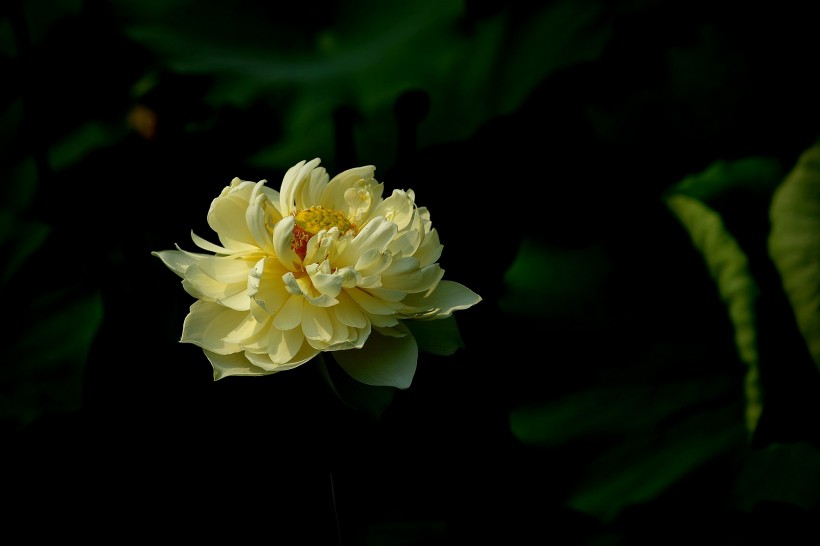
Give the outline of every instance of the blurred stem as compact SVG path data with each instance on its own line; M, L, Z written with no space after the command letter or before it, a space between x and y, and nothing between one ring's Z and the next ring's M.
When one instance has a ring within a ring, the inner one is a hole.
M339 546L343 545L342 544L342 540L340 524L336 500L334 480L332 471L329 471L330 487L332 504L335 521L336 532Z

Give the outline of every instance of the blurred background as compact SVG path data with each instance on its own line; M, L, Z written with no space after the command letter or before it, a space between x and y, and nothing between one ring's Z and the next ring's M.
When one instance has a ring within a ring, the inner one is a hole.
M820 119L817 26L807 3L684 2L653 0L340 2L12 0L0 7L0 234L5 341L0 346L0 416L6 504L4 527L34 537L58 531L62 537L216 537L290 544L399 545L473 543L591 545L676 544L817 544L820 497ZM192 247L190 231L213 240L205 219L210 202L234 176L278 187L288 167L317 156L332 175L350 167L373 164L386 189L413 189L442 237L444 276L479 292L484 301L456 315L464 346L451 356L421 355L412 387L404 391L360 386L329 364L332 389L314 362L271 376L213 381L211 366L197 347L177 343L191 298L151 251Z

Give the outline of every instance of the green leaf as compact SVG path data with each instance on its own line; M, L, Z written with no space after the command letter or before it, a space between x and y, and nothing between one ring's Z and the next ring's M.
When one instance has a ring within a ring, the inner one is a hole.
M655 434L642 434L622 438L610 449L606 450L591 463L587 472L567 501L571 507L596 516L605 522L610 522L626 507L653 501L712 462L725 457L733 457L745 444L744 430L738 419L740 411L730 404L717 409L696 413L668 427L657 430Z
M524 316L533 315L544 317L585 315L590 306L595 306L604 280L612 268L605 251L598 247L590 247L582 249L565 249L543 245L529 239L523 239L516 257L504 276L505 292L498 300L502 310L511 314Z
M778 187L772 199L770 211L771 229L768 240L769 253L780 274L784 289L794 311L798 326L816 365L820 370L820 144L816 144L803 153L795 166Z
M652 381L637 382L632 384L613 384L593 387L567 396L551 402L522 406L513 410L510 415L510 427L513 434L518 440L526 444L544 447L555 447L594 436L620 436L643 430L649 430L665 419L709 399L716 399L731 392L732 386L724 378L698 377L684 381L662 384Z
M464 346L455 316L452 315L443 319L429 320L408 320L403 322L411 332L416 340L420 350L437 355L447 356L452 354Z
M323 21L297 20L285 15L278 20L252 9L237 10L229 4L205 4L192 11L187 1L179 0L163 3L124 1L116 6L119 19L129 37L145 47L173 71L185 74L208 74L215 81L206 100L214 104L243 106L268 101L285 113L281 137L272 136L249 161L260 168L286 169L300 158L322 157L327 163L334 154L333 111L342 104L355 109L357 148L369 150L367 162L382 164L396 156L394 101L406 90L421 89L430 96L430 111L418 130L419 147L468 138L489 119L515 111L544 77L565 67L598 58L611 35L611 21L602 1L587 2L581 10L575 1L560 0L527 11L527 17L502 9L495 15L478 18L468 32L459 30L465 22L464 2L427 0L398 3L346 2L334 6ZM181 18L187 23L182 27L173 22Z
M392 402L396 389L392 387L368 385L355 380L340 367L330 354L320 353L315 359L319 371L328 386L337 398L348 407L366 414L374 421L378 421L384 411Z
M72 133L55 144L49 151L49 161L54 171L58 172L74 165L90 152L105 147L126 134L126 127L117 128L95 121L89 121L78 128Z
M518 407L510 414L510 427L514 436L524 444L550 450L580 449L573 459L577 473L565 501L573 508L594 516L605 522L611 521L627 507L656 500L689 478L705 465L746 447L745 429L742 422L743 402L734 394L741 392L732 374L710 374L679 380L659 380L650 375L614 383L608 380L597 386L545 403Z
M707 203L734 190L741 189L752 192L765 193L772 192L781 179L782 170L779 162L771 158L755 157L750 157L733 161L716 161L712 163L702 172L688 176L675 185L671 190L675 194L682 194L702 202Z
M67 291L55 291L36 298L29 307L20 313L19 323L32 326L22 330L19 336L9 340L0 354L4 379L4 388L0 393L0 421L10 424L13 428L21 428L42 414L77 411L81 406L82 380L89 349L102 320L103 306L100 293L81 295Z
M820 507L820 450L809 444L800 442L772 444L762 449L749 452L736 483L734 493L734 502L738 509L751 512L756 504L762 501L774 501L792 504L806 510L817 511Z
M758 292L758 287L749 270L747 257L734 238L726 228L720 215L697 199L681 194L673 194L666 196L666 204L686 229L694 246L702 255L710 275L714 281L734 327L735 344L741 360L747 365L746 390L747 405L746 422L747 429L751 434L755 429L762 410L762 398L758 378L758 359L755 305ZM713 171L707 171L709 177L713 176Z
M45 241L50 231L50 226L37 221L21 220L9 210L0 210L0 250L5 258L5 267L0 273L0 288L2 288L9 282L20 267Z

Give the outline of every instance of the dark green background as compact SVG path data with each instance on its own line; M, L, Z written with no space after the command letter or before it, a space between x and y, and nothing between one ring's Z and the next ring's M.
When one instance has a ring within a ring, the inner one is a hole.
M820 503L820 376L808 349L817 339L801 331L794 314L819 300L790 301L767 244L774 192L820 136L817 23L805 3L620 1L482 2L253 2L13 0L0 8L0 237L5 341L0 348L0 422L2 428L4 527L31 537L55 534L64 539L251 539L278 544L406 545L461 543L595 545L672 544L817 544ZM455 313L465 347L449 357L422 354L412 387L403 392L352 384L330 360L327 368L339 399L315 362L281 374L215 381L200 349L177 343L191 299L151 250L193 249L189 231L214 240L204 219L211 201L234 176L278 186L287 167L320 156L331 175L350 167L372 163L386 190L413 188L418 204L428 207L444 247L445 278L463 283L484 297L478 306ZM817 184L793 208L809 246L800 247L809 262L818 247ZM667 204L672 195L687 197L694 224L684 224ZM695 243L693 227L711 225L722 238L705 248ZM754 395L761 395L760 418L748 427L745 416ZM748 357L753 357L760 381L747 385ZM817 268L801 285L817 294ZM819 168L809 164L807 177L817 183Z

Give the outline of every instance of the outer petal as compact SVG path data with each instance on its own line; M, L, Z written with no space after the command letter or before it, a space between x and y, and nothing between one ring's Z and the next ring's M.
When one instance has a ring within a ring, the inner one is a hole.
M256 376L269 374L270 372L254 365L248 360L242 352L225 355L218 354L207 350L203 351L213 367L213 372L214 380L218 380L228 376L238 376L242 375L249 376Z
M451 315L452 311L469 308L482 300L480 296L468 288L456 282L441 280L435 289L430 295L418 294L411 294L406 297L403 302L407 307L403 311L408 314L408 318L443 318Z
M168 250L166 251L157 251L150 253L153 255L160 258L166 266L179 276L184 278L186 272L189 267L196 264L198 260L195 254L187 253L177 250Z
M383 336L373 331L362 348L334 352L333 354L338 363L351 377L365 384L377 386L390 386L406 390L410 386L417 367L418 349L415 339L410 335L402 337L389 337Z
M233 250L248 250L256 248L255 241L245 221L245 213L254 184L234 178L230 186L224 190L221 195L213 200L207 216L208 225L218 234L220 242L226 247Z
M199 300L191 304L189 313L184 320L182 335L180 341L184 343L192 343L210 351L223 355L240 351L238 344L227 343L223 340L233 331L242 324L248 313L233 310L216 303Z
M245 355L247 359L260 368L267 370L267 374L291 369L307 362L320 352L308 344L304 343L298 353L288 362L284 364L275 364L270 358L269 354L259 354L246 351Z
M257 254L261 252L258 248L250 247L245 247L242 249L229 249L215 244L197 235L191 230L191 236L195 245L200 248L214 253L220 255L228 256L229 255L234 255Z
M248 274L253 266L252 262L241 259L222 257L207 257L199 260L197 264L187 269L183 285L187 291L196 297L203 297L209 300L214 300L236 310L245 311L249 309L249 298L247 293L248 283Z
M440 242L437 230L433 229L424 235L424 237L414 255L420 262L423 266L437 262L441 255L443 250L443 246Z

